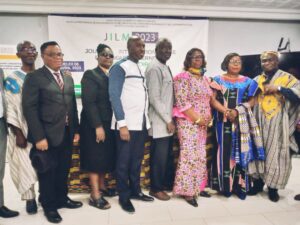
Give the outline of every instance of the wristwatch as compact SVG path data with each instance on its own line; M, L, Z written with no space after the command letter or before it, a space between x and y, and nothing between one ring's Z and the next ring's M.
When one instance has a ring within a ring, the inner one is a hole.
M281 90L281 86L278 86L277 90L280 92Z

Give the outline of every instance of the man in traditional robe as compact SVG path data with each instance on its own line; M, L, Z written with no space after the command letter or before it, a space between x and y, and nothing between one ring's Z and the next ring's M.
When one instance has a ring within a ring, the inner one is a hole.
M255 182L254 189L255 194L263 190L264 183L268 188L268 196L271 201L276 202L279 200L278 189L284 189L288 181L291 171L291 157L293 153L296 153L298 148L293 134L295 130L297 122L299 121L299 115L300 107L299 103L300 95L300 82L292 75L279 69L279 53L271 51L267 51L262 53L260 57L263 73L255 78L259 85L261 91L257 98L258 103L254 108L254 113L261 129L264 148L266 152L265 172L262 180Z
M4 93L5 95L4 88L4 73L2 69L0 67L0 217L7 218L9 218L14 217L19 215L19 212L8 209L4 204L4 193L3 182L5 170L6 148L7 150L7 132L6 113L6 109L5 98Z
M23 114L21 101L22 99L22 88L26 74L35 70L35 61L38 54L34 45L28 41L23 41L17 45L17 56L21 59L22 65L20 69L15 71L8 76L6 80L5 85L7 112L7 121L9 129L8 142L8 151L7 149L8 160L10 167L10 175L18 191L21 195L22 200L26 200L26 210L28 214L33 214L37 213L37 205L35 199L34 185L38 179L29 159L29 154L32 144L27 141L27 137L28 129L26 121Z

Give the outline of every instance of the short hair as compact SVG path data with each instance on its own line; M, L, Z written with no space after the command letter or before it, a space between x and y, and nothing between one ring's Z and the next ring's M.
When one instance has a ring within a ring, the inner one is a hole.
M57 42L53 41L48 41L50 42L46 42L42 44L40 48L41 54L43 54L45 50L48 46L55 46L55 45L59 46L59 44Z
M205 68L206 68L206 63L205 56L202 50L198 48L193 48L189 50L186 55L184 62L184 70L186 70L186 71L191 67L192 57L194 53L194 52L198 51L202 54L203 58L203 63L201 67L202 69Z
M110 50L112 49L108 46L104 44L101 44L101 43L97 46L97 50L96 50L98 55L103 52L105 48L109 48Z
M163 43L168 43L172 44L170 40L166 38L162 38L160 39L156 42L155 49L156 52L158 48L160 48Z
M129 38L127 42L127 49L129 49L129 48L133 42L137 41L138 40L143 40L138 36L133 36L129 37Z
M223 62L221 64L221 68L223 71L227 71L228 69L229 62L232 58L237 56L241 58L241 56L237 53L230 53L228 54L227 54L223 60Z
M35 45L29 41L25 40L23 41L18 43L16 48L17 52L21 52L23 48L24 45L27 44L32 44L35 48Z

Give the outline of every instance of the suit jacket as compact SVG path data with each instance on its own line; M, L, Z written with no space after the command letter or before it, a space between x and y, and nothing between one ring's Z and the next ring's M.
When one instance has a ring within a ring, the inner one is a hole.
M155 58L148 66L145 73L146 77L146 81L149 95L149 116L151 124L151 128L149 130L149 135L155 138L160 138L174 135L168 132L167 127L167 123L172 122L172 112L174 99L173 90L173 80L171 72L168 66L161 63Z
M112 111L111 104L109 100L108 87L108 79L107 75L103 72L101 68L98 67L92 70L88 70L85 72L81 81L82 91L82 96L81 94L83 108L81 116L82 120L86 121L87 120L90 127L95 128L101 126L103 122L111 122L112 116Z
M74 133L78 133L78 120L76 100L74 90L74 85L72 77L61 73L64 81L64 88L62 92L51 72L50 72L45 66L31 73L27 74L23 86L23 91L22 100L23 112L28 125L28 140L34 144L42 139L46 138L50 146L58 146L63 140L66 123L66 115L68 115L68 123L70 130L70 138L73 139Z

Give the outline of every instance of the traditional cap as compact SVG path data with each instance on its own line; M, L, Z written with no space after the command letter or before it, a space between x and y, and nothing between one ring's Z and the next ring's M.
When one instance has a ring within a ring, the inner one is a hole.
M266 56L268 55L272 55L276 57L278 60L279 56L279 53L275 51L264 51L260 56L261 59Z

